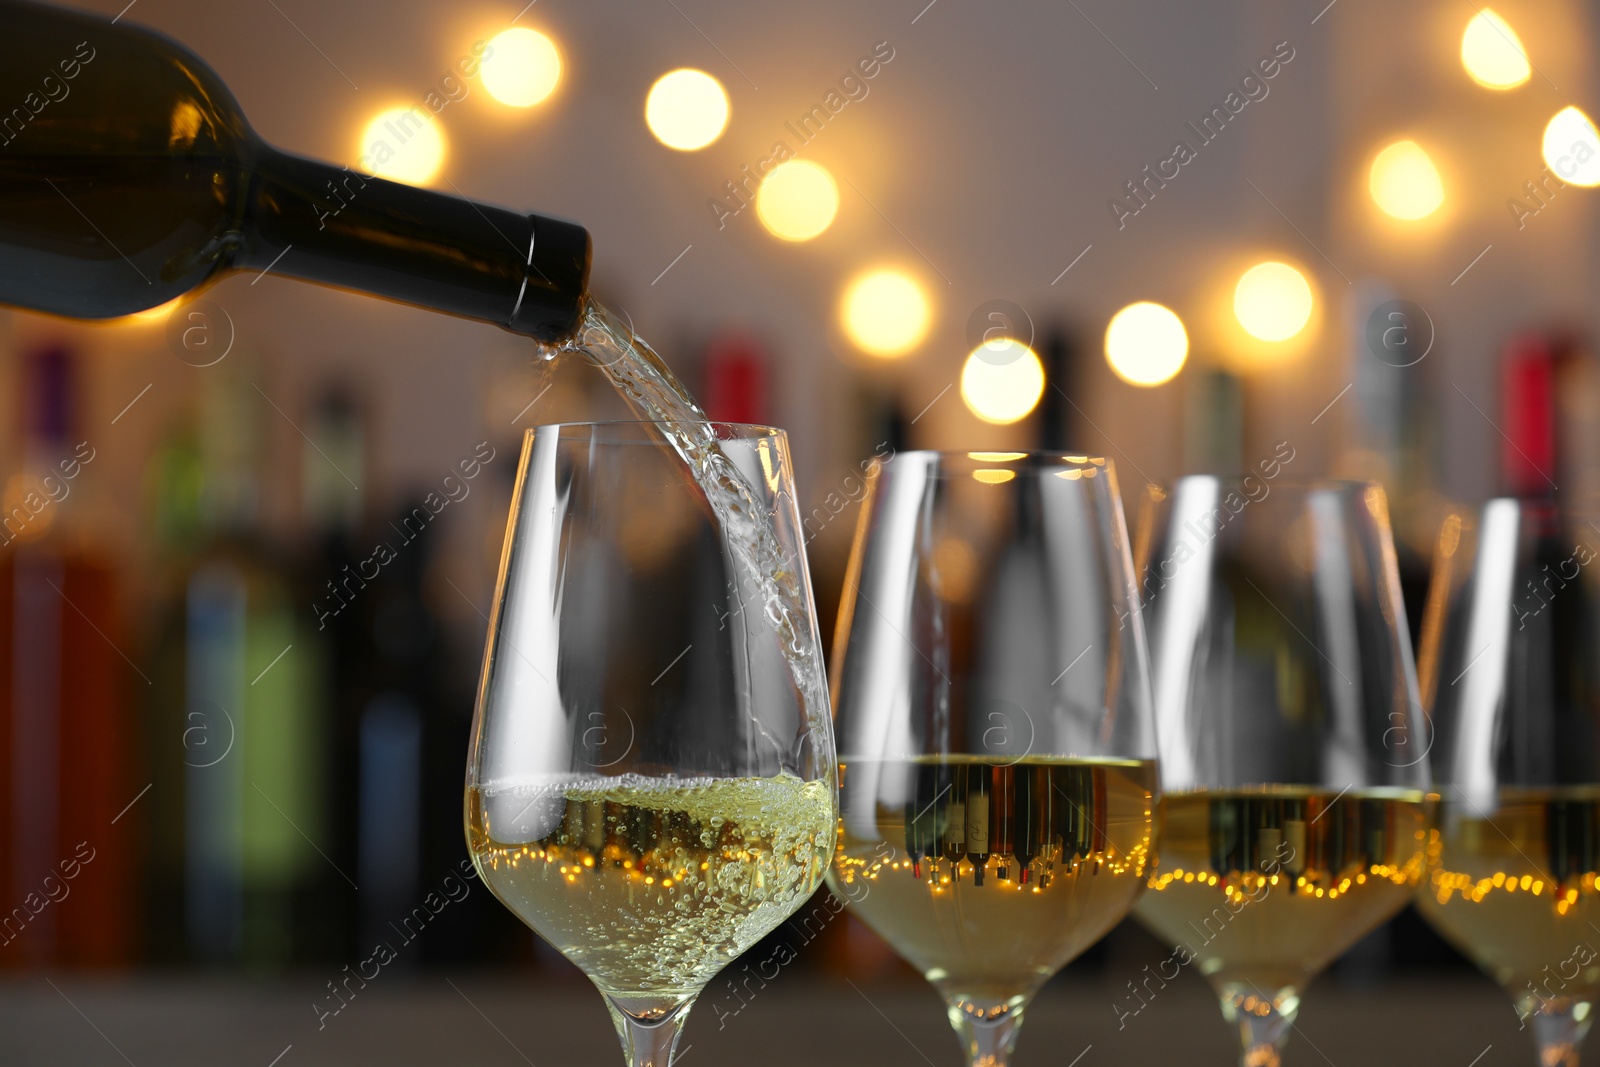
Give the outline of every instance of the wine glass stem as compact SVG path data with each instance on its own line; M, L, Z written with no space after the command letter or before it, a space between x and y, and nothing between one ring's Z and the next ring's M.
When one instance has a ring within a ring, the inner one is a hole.
M1239 1026L1242 1048L1240 1061L1241 1067L1280 1067L1282 1050L1293 1027L1299 1004L1298 997L1293 989L1286 988L1269 997L1257 991L1254 986L1230 983L1222 989L1220 999L1225 1017Z
M1531 1027L1537 1048L1541 1067L1579 1067L1579 1048L1592 1020L1588 1003L1575 998L1559 997L1545 999L1529 997L1523 1007L1523 1016Z
M642 1017L623 1010L608 996L607 1005L617 1030L629 1067L669 1067L677 1043L693 1003L691 999L658 1016Z
M949 1018L963 1044L971 1067L1005 1067L1015 1046L1023 1019L1022 1007L1018 1006L992 1019L979 1019L953 1004L948 1009Z

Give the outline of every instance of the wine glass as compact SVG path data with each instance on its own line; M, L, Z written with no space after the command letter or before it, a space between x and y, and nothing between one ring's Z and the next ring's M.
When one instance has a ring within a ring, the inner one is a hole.
M1163 793L1161 854L1135 915L1175 951L1158 969L1165 979L1192 962L1213 986L1227 1020L1239 1027L1246 1067L1277 1065L1308 981L1351 945L1404 907L1423 873L1429 780L1423 722L1384 494L1375 484L1287 485L1279 455L1239 482L1198 475L1147 492L1134 537L1152 656ZM1131 996L1119 1016L1136 1015L1144 1002Z
M1508 991L1524 1027L1531 1025L1542 1065L1575 1065L1600 986L1598 873L1600 869L1600 586L1592 563L1600 549L1600 508L1504 498L1489 501L1479 513L1447 516L1436 548L1434 576L1424 614L1419 661L1436 739L1433 752L1441 799L1437 833L1429 842L1429 876L1417 898L1428 921Z
M820 884L831 856L837 818L836 761L786 436L781 429L717 424L615 423L541 426L525 437L488 638L468 761L465 812L468 845L482 880L502 903L579 967L601 989L632 1067L666 1067L693 1001L714 975L795 911Z
M948 1016L973 1066L1004 1067L1015 1044L1025 1007L1044 982L1123 918L1143 887L1152 849L1156 780L1148 667L1122 510L1112 465L1103 459L1040 453L898 453L872 470L846 578L837 633L833 683L841 745L841 831L829 885L861 919L925 976L947 1002Z

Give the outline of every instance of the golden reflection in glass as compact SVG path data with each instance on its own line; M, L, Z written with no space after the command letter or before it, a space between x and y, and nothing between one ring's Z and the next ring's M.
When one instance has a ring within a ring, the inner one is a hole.
M1296 990L1366 933L1404 907L1424 874L1427 809L1423 793L1404 790L1312 790L1277 787L1251 791L1198 791L1164 796L1161 860L1135 913L1170 944L1188 946L1201 972L1224 989Z
M1417 899L1420 910L1443 935L1505 987L1524 1013L1556 995L1591 1001L1600 990L1600 961L1590 947L1587 961L1574 961L1575 949L1600 942L1593 924L1600 923L1600 896L1596 884L1600 861L1600 786L1500 789L1497 804L1446 801L1428 848L1429 876Z
M904 782L909 790L903 803L879 804L872 835L844 819L830 879L858 915L953 1002L962 1001L1008 1010L1118 921L1142 887L1152 856L1154 761L1020 757L1006 761L966 756L928 756L911 760L853 761L844 771L844 782Z

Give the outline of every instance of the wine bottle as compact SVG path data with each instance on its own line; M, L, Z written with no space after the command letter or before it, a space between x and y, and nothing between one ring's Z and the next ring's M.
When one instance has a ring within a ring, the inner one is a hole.
M366 406L361 393L344 382L330 382L319 387L304 417L299 452L300 505L310 545L299 566L300 580L294 599L295 615L315 633L311 646L321 652L322 715L316 729L325 752L322 789L328 838L318 843L331 862L365 889L353 895L339 876L307 888L317 906L305 909L308 931L344 953L367 950L388 931L387 922L407 912L415 897L415 847L402 831L378 846L369 820L372 784L406 762L409 733L400 719L383 713L369 722L364 712L374 705L372 618L375 593L367 588L379 555L375 542L399 542L372 531L365 487L371 485L367 446ZM406 799L388 798L398 814L388 829L399 827L416 801L414 782Z
M1431 556L1440 521L1433 467L1438 431L1437 414L1426 400L1429 390L1428 375L1438 360L1421 363L1433 343L1425 320L1418 321L1386 284L1363 281L1356 286L1350 301L1349 379L1354 383L1345 419L1345 442L1336 472L1339 477L1375 481L1384 486L1390 510L1402 594L1414 644L1418 640L1430 578ZM1335 424L1336 408L1326 423Z
M1014 853L1019 868L1018 885L1025 886L1030 882L1032 862L1039 851L1037 840L1038 817L1037 808L1038 799L1034 789L1035 768L1023 768L1015 775L1015 796L1016 826L1014 838Z
M0 929L0 965L111 966L128 964L135 949L133 895L138 879L135 851L142 809L113 825L137 790L129 754L134 738L127 690L138 683L118 649L131 646L120 622L118 573L88 524L78 522L93 487L95 447L81 435L78 362L72 350L48 344L23 358L17 424L24 427L24 469L7 480L0 510L0 737L0 763L6 783L0 791L0 881L16 906Z
M704 372L705 386L703 405L709 419L720 422L755 424L762 423L767 419L767 360L763 348L753 337L740 333L730 333L717 338L707 349Z
M1047 391L1041 407L1039 446L1045 450L1061 451L1084 446L1091 428L1081 410L1084 404L1084 354L1078 340L1063 323L1050 325L1042 334L1039 355L1046 369Z
M965 809L966 819L965 836L968 861L974 866L974 885L981 887L984 883L985 870L990 856L989 840L990 836L990 767L977 765L969 769Z
M1014 765L1001 764L992 768L991 779L990 804L991 849L996 858L998 880L1006 881L1010 880L1010 866L1014 858L1014 844L1013 837L1016 803Z
M1502 365L1502 415L1505 431L1501 448L1503 490L1508 494L1529 502L1547 502L1554 492L1552 480L1556 472L1557 441L1555 412L1556 368L1555 356L1546 338L1536 335L1521 338L1510 347Z
M923 765L917 768L913 794L906 804L906 846L915 877L922 878L922 859L934 859L938 854L938 846L935 837L935 806L937 798L937 766Z
M943 858L951 864L951 882L959 881L959 865L965 854L967 775L967 768L959 763L947 767L950 793L941 840Z
M236 271L266 272L368 293L494 324L551 343L572 334L583 312L590 253L589 234L576 224L484 205L289 155L265 145L250 128L228 89L202 61L172 41L133 25L17 0L0 3L0 303L76 318L110 318L154 308Z
M1238 376L1227 370L1214 369L1191 378L1186 398L1184 454L1186 470L1237 477L1244 469L1243 451L1245 418L1243 384Z
M310 936L346 878L305 842L328 840L324 825L321 668L309 612L296 611L285 560L259 534L259 404L246 354L238 353L207 375L198 429L182 433L194 442L174 449L158 474L158 500L166 552L175 559L164 638L155 652L152 751L160 753L155 794L181 799L181 810L169 813L178 846L164 857L179 869L158 873L158 881L179 891L182 917L184 930L165 933L184 942L191 959L277 968L316 953L321 944Z

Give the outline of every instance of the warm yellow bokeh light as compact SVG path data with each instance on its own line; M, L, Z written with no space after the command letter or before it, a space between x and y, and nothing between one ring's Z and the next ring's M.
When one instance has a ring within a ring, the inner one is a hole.
M497 101L508 106L523 108L533 106L547 99L558 85L562 71L562 56L553 41L544 34L530 28L514 27L503 31L490 40L487 52L479 68L485 90Z
M1036 354L1027 346L1017 340L1005 339L979 345L968 356L961 372L960 393L969 410L981 420L995 425L1009 425L1027 417L1038 405L1046 384L1043 365ZM980 470L973 475L984 480Z
M148 325L165 321L185 297L179 296L156 307L124 316L115 321L122 324L131 325Z
M1443 186L1437 169L1426 151L1413 140L1401 140L1386 146L1374 158L1369 175L1369 190L1374 200L1385 213L1402 220L1417 220L1431 214L1441 206L1444 198Z
M1506 90L1521 85L1530 78L1531 66L1520 40L1509 24L1493 10L1485 8L1469 20L1463 33L1461 45L1461 60L1469 76L1480 85L1493 90Z
M853 343L870 354L884 358L899 357L915 347L925 338L931 319L931 306L922 286L910 275L896 269L878 269L861 274L847 286L841 305L841 320L843 328Z
M1586 187L1600 186L1600 133L1587 115L1577 107L1569 106L1556 114L1547 125L1543 137L1542 152L1545 163L1564 182Z
M396 107L380 112L367 123L361 134L357 167L359 171L383 178L415 185L424 185L437 175L444 161L445 144L437 122L420 107Z
M1263 341L1276 342L1293 337L1304 328L1312 313L1313 295L1307 279L1295 268L1282 262L1268 261L1253 266L1240 277L1234 292L1234 310L1239 323L1249 334Z
M1121 309L1111 320L1105 334L1106 358L1113 371L1124 381L1137 386L1155 386L1167 382L1180 371L1187 357L1189 341L1181 319L1167 307L1153 302L1137 302Z
M680 151L699 150L715 142L726 128L732 110L728 96L719 80L706 72L690 68L680 68L664 75L655 82L648 93L645 111L648 128L663 144Z
M829 171L819 164L804 160L791 160L781 164L765 177L757 191L756 206L758 216L765 229L785 241L805 241L816 237L828 228L837 213L840 198L837 185Z

